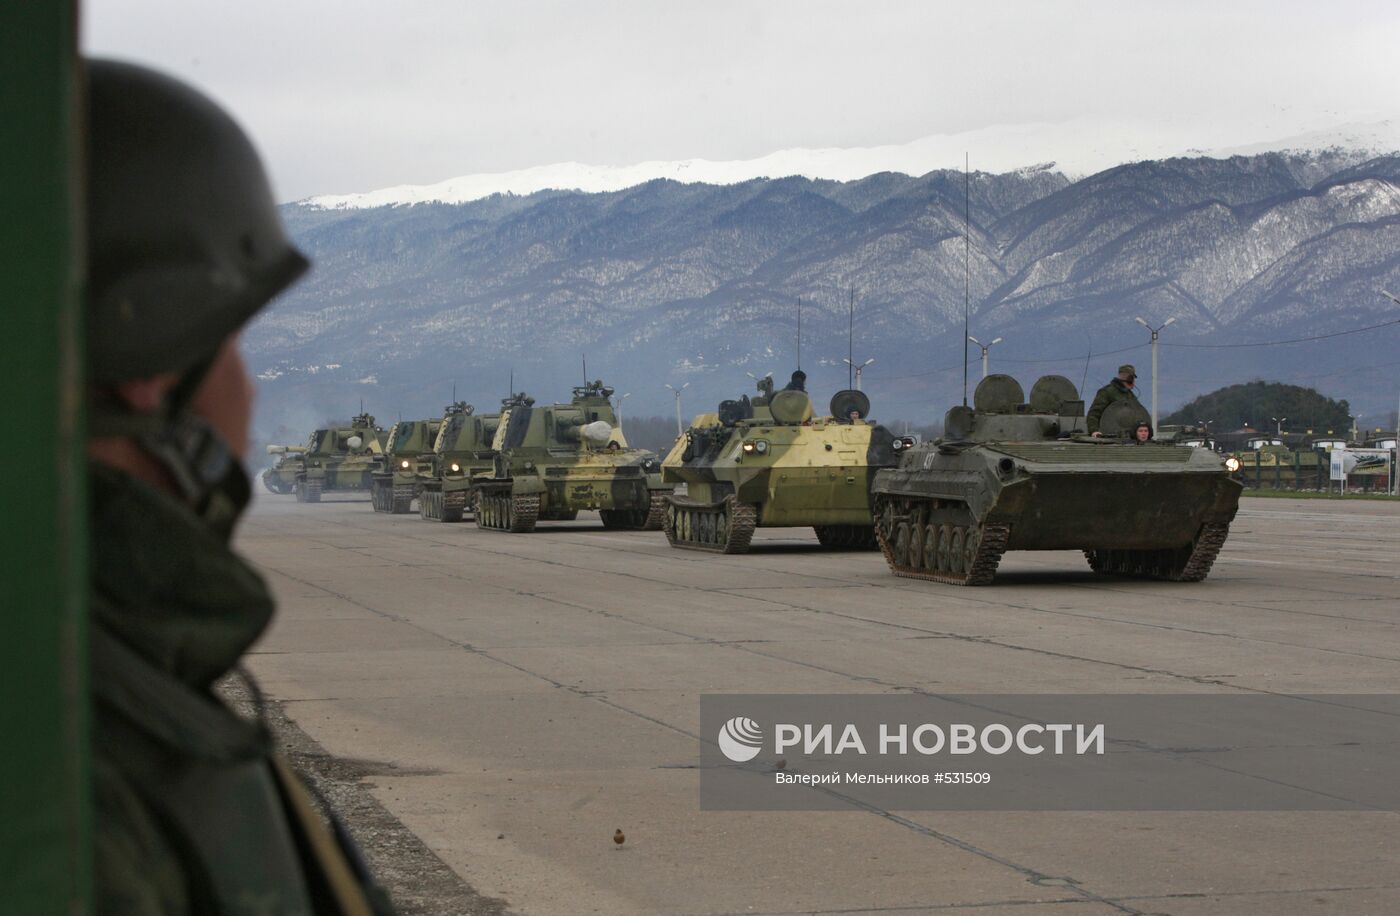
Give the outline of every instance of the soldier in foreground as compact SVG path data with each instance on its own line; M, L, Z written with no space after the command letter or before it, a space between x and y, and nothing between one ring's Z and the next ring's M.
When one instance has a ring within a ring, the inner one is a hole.
M95 60L89 64L86 302L92 583L90 643L94 727L95 871L99 912L127 914L265 913L374 915L392 910L365 875L352 846L320 821L297 777L273 750L267 728L230 712L212 690L266 627L275 609L266 584L228 545L232 530L251 493L240 455L246 450L253 388L237 346L238 332L269 300L303 273L309 264L286 240L261 163L242 131L209 100L174 80L135 66Z
M1123 400L1137 400L1134 390L1136 375L1135 367L1128 363L1119 367L1117 376L1099 390L1086 416L1087 431L1094 437L1101 436L1100 423L1104 411L1110 404Z

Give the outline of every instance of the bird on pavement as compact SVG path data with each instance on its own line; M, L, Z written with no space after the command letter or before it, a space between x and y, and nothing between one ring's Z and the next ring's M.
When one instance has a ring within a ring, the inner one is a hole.
M622 830L619 828L614 832L613 839L614 843L620 846L625 842L625 836Z

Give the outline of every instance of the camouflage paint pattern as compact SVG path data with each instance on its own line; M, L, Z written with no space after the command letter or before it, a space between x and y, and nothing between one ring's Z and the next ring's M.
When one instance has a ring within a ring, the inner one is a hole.
M304 446L270 445L267 450L268 454L277 456L275 463L261 474L261 480L268 491L280 495L289 495L294 492L296 479L303 465Z
M739 502L756 506L758 527L849 525L871 526L870 484L877 469L895 464L894 435L882 426L867 422L849 423L830 417L816 417L803 424L780 424L756 410L756 416L725 427L715 413L699 414L663 461L663 480L686 484L688 499L700 503L717 503L732 494Z
M653 509L653 497L669 492L672 487L662 481L660 464L653 452L628 446L610 400L611 390L598 381L575 389L571 402L540 406L520 401L509 408L495 434L493 445L496 454L490 471L476 475L472 482L478 496L537 499L538 519L572 519L580 509L603 511L606 526L641 527Z
M375 511L402 513L409 511L412 502L418 495L417 473L419 456L431 450L442 423L442 419L400 420L391 428L385 440L385 467L373 473L371 498Z
M493 456L492 439L514 399L503 400L503 413L476 415L471 405L458 401L445 415L435 437L431 450L419 454L415 471L415 480L420 492L420 514L425 520L460 521L463 514L470 511L471 479L473 475L491 469Z
M318 502L321 493L331 491L369 491L373 473L383 468L385 431L374 424L376 419L366 413L354 417L349 426L318 429L310 435L303 458L303 468L297 473L296 486L299 501ZM355 439L359 440L358 447L351 444Z

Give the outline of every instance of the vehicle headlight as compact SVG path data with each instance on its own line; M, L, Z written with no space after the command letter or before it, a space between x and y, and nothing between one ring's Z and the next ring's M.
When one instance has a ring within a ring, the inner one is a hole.
M903 441L900 439L895 439L892 443L892 448L897 451L903 449Z
M1225 459L1225 466L1230 473L1238 472L1241 467L1241 462L1236 456L1231 456Z
M461 466L457 463L453 462L450 466L451 471L458 474L461 470Z
M759 454L765 454L769 448L769 443L765 440L759 440L755 442L755 451Z
M410 462L407 459L401 460L400 465L401 469L407 470L410 466Z
M746 441L742 443L742 450L745 452L753 452L755 449L755 443L751 441Z

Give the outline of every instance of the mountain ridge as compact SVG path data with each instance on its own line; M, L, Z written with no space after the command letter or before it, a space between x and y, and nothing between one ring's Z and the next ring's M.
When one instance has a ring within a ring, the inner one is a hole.
M1400 287L1400 158L1393 154L1357 162L1350 152L1166 159L1121 166L1074 181L1054 171L881 173L846 182L789 177L717 186L659 180L607 193L545 191L525 197L500 195L466 203L333 210L296 203L281 208L291 232L317 263L314 272L252 324L245 338L250 363L265 382L263 418L308 405L320 414L345 412L336 399L369 395L422 415L440 408L450 389L505 391L511 371L538 398L577 383L581 356L622 393L636 388L632 409L657 413L672 405L661 383L691 383L691 406L734 396L747 386L744 371L785 373L795 362L796 300L803 298L803 361L817 393L845 386L850 287L856 288L855 356L879 358L865 376L879 415L934 421L960 397L964 288L970 293L970 331L984 339L1007 338L991 352L994 368L1058 372L1092 385L1124 359L1147 359L1145 335L1132 318L1179 319L1164 337L1163 407L1255 374L1292 381L1302 372L1328 376L1336 394L1364 410L1394 400L1382 365L1397 339L1383 331L1312 348L1243 348L1226 363L1200 345L1300 337L1374 324L1400 311L1375 290Z

